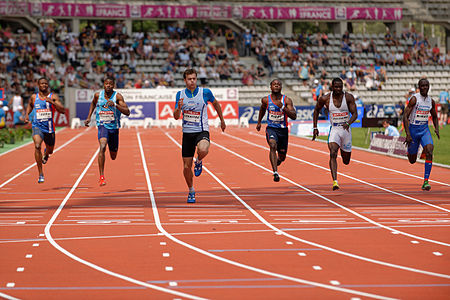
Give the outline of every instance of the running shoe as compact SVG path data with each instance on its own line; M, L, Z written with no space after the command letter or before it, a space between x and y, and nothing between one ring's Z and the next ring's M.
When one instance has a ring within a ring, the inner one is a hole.
M333 191L336 190L338 190L340 188L338 183L335 179L335 181L333 181L333 186L332 187Z
M103 186L107 184L106 183L104 176L100 176L99 182L99 186Z
M274 176L273 180L276 182L279 182L280 180L279 174L278 173L274 173L273 176Z
M189 192L187 200L187 203L195 203L196 201L195 196L195 192Z
M429 183L428 184L428 180L424 181L424 182L422 186L422 190L426 190L427 191L431 190L431 187Z
M196 160L195 163L194 169L194 173L196 177L200 176L202 172L202 161L200 161Z
M38 183L40 183L38 184L44 183L45 179L44 180L44 175L43 174L39 175Z

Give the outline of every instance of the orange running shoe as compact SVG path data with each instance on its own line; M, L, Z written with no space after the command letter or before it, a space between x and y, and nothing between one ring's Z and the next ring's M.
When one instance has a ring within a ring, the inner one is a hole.
M106 185L106 182L104 176L100 176L99 183L100 186L102 186Z

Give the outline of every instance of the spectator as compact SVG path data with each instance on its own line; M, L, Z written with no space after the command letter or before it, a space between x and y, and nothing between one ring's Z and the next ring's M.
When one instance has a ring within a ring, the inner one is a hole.
M449 104L449 91L448 89L440 92L439 101L441 107L440 114L440 122L441 126L443 126L447 125L448 120Z
M302 81L304 86L306 86L310 76L310 70L307 62L304 62L303 66L300 69L299 67L298 74L299 77Z
M22 96L21 98L21 93L19 88L16 88L15 91L14 95L10 100L8 104L11 109L12 109L13 113L14 113L19 110L19 106L23 108L24 104Z
M14 126L26 125L25 124L25 118L23 106L19 106L17 111L14 112Z
M249 30L247 28L243 36L244 44L244 55L242 56L251 56L251 52L252 36Z
M3 101L0 101L0 128L4 128L6 125L6 112L3 108Z
M383 126L385 129L385 135L397 137L401 135L400 134L397 128L391 125L390 124L388 119L384 119L386 120L383 120Z
M360 96L356 94L354 94L355 102L358 108L359 107L363 107L364 105L364 104Z
M247 86L253 86L254 84L254 79L252 75L247 71L244 71L242 79L242 83Z

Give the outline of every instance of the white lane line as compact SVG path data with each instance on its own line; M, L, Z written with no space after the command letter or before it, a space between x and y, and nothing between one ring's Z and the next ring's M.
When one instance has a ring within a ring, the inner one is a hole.
M13 180L21 175L26 172L33 167L36 166L36 163L34 163L29 166L12 177L6 181L1 184L0 185L0 189ZM86 131L90 129L88 127L87 129L77 135L62 145L53 151L55 153L62 149L71 143L86 132Z
M98 148L75 183L69 192L59 206L48 223L46 224L45 229L45 235L47 239L51 244L51 245L64 254L76 261L87 266L104 273L138 285L157 290L163 292L183 297L190 299L201 300L206 299L200 297L194 296L186 293L175 291L155 285L151 284L126 276L106 269L88 261L80 258L59 245L53 238L50 231L51 227L59 215L69 199L74 192L92 164L98 153L99 149Z
M299 241L321 248L340 254L362 260L382 265L418 273L426 274L432 276L441 277L450 279L450 275L437 273L404 266L393 264L357 255L339 250L299 238L283 231L274 226L266 220L236 194L232 191L224 184L222 183L224 188L228 190L232 195L263 223L270 228L276 231L280 231L284 235L292 239ZM387 226L380 224L361 215L329 199L296 183L289 179L283 176L279 176L283 179L307 191L348 211L359 216L365 220L377 226L383 228L396 232L398 232ZM268 172L272 173L272 171L230 150L216 143L212 143L223 149ZM217 177L210 172L207 171L216 181L221 182ZM415 236L412 237L419 239L425 239ZM413 236L406 233L403 233L408 236Z
M338 172L339 175L359 182L373 187L384 191L390 193L400 196L404 198L430 206L443 211L450 212L450 209L448 209L429 203L425 201L414 198L404 194L387 189L382 187L354 177L340 172ZM301 162L324 170L329 172L329 169L304 160L290 155L286 155L290 158ZM257 147L262 149L267 150L266 148L260 145L225 133L224 134L229 137Z
M339 175L346 177L359 182L390 193L421 203L435 208L443 211L450 212L450 210L427 202L405 195L401 193L390 190L379 186L365 181L342 173L338 172ZM251 142L245 140L237 137L232 136L226 133L223 134L233 139L238 140L253 146L263 149L267 151L266 147L264 147L258 144ZM329 172L329 169L301 159L297 158L298 157L288 155L289 158L296 160L301 162L324 170ZM222 146L221 147L227 151L232 151Z
M310 281L285 275L261 269L247 265L221 257L199 248L182 241L173 236L164 229L160 221L159 214L151 184L150 177L139 132L137 135L142 158L142 162L147 182L148 190L152 206L156 226L164 235L173 241L181 245L207 256L235 266L263 274L291 281L323 288L372 298L379 299L393 299L391 298L374 294L362 292L345 288L341 288L317 282ZM211 176L223 187L248 209L255 215L255 214L254 210L250 207L232 191L218 178L207 168L204 165L204 170ZM181 145L167 133L165 133L180 149ZM273 226L269 224L260 216L256 214L260 218L266 222L269 226L274 228ZM275 228L276 231L282 232L280 230ZM287 234L283 232L284 236L288 236Z
M2 297L9 300L21 300L18 298L16 298L12 296L5 294L1 292L0 293L0 297Z
M421 179L423 179L423 177L401 171L394 169L388 168L381 166L369 163L355 159L352 158L352 161L362 164L392 172L393 172L411 177ZM293 143L289 143L289 145L291 145L295 147L306 149L316 152L321 153L325 155L329 155L329 152L322 151L314 148ZM428 181L432 182L447 186L450 186L450 184L434 180L430 180ZM249 134L257 136L261 136L260 134L256 134L252 132L249 132Z

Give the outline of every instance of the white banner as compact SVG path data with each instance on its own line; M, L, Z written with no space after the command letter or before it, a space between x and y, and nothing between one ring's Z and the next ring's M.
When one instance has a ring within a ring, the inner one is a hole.
M177 92L181 89L165 88L167 89L116 89L117 92L121 94L124 98L125 102L148 102L171 101L175 101ZM211 90L214 96L218 101L222 100L233 101L238 101L239 97L238 90L237 88L212 88ZM75 94L76 96L76 102L91 102L96 91L92 90L82 89L77 89Z

